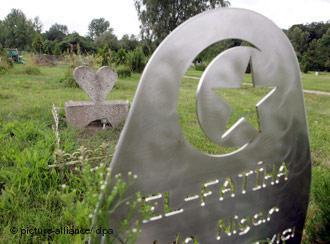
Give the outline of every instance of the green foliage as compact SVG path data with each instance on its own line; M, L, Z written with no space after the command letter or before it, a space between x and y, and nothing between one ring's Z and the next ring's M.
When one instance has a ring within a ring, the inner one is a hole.
M296 53L299 61L300 60L301 60L303 54L308 47L308 43L309 33L306 31L304 31L297 26L290 28L288 32L288 37L295 48Z
M301 69L303 73L307 74L309 70L309 67L307 62L305 62L301 64Z
M35 31L35 32L40 34L42 30L43 25L39 17L37 15L33 20L32 25L33 23L33 27Z
M115 55L115 60L116 64L127 64L128 62L128 54L125 49L121 48Z
M88 100L87 96L82 90L63 87L58 81L68 67L64 65L39 67L44 75L38 76L31 76L15 72L23 69L24 65L17 65L6 74L0 76L0 184L1 191L0 198L0 243L40 243L48 237L38 236L29 239L25 235L20 241L20 235L11 235L10 230L12 226L23 228L27 226L45 228L56 228L68 226L85 227L91 227L91 217L94 212L107 171L104 171L110 161L121 130L121 128L110 130L101 130L96 133L89 130L75 130L67 126L64 117L64 111L61 109L59 124L61 140L59 150L56 150L56 139L52 129L53 122L50 110L52 103L63 105L66 100ZM327 172L330 152L329 130L330 111L324 108L330 107L330 98L326 96L318 96L311 94L305 94L305 99L309 127L312 156L314 164L312 196L316 190L322 193L319 198L311 199L310 212L306 226L311 226L310 230L304 231L310 235L308 243L317 243L325 240L318 231L330 228L321 226L326 223L329 215L325 211L321 214L320 209L324 209L328 201L327 187L329 176ZM184 78L180 86L180 93L178 107L182 129L188 141L197 147L214 154L219 150L202 138L203 134L196 119L195 91L199 80ZM233 117L244 115L255 114L255 99L260 94L253 89L229 89L231 93L226 96L230 104L239 108L244 104L244 109L233 110ZM111 99L125 99L132 100L141 75L134 73L131 77L123 79L119 78L115 88L111 93ZM312 74L302 74L302 80L306 89L330 91L330 73L320 73L319 77ZM58 235L54 237L54 243L84 243L88 236ZM99 161L94 158L101 152L100 147L104 142L108 144L107 153L107 159ZM93 151L84 163L70 166L69 162L79 160L79 156L90 150ZM112 195L115 200L126 191L124 181ZM78 65L83 62L88 63L87 57L75 55L74 60ZM199 76L203 73L190 68L187 75L192 76ZM251 76L246 76L246 82L251 82ZM63 159L62 155L66 155L67 159ZM54 164L58 167L48 167ZM110 191L114 188L104 188ZM124 220L123 227L128 222Z
M40 75L41 73L40 69L38 67L30 65L29 65L25 67L23 71L24 74L31 75Z
M64 75L59 81L61 84L62 82L65 87L74 88L78 88L79 86L76 82L73 76L73 69L71 68L67 68L67 69L64 74Z
M136 36L132 35L130 35L130 36L126 34L125 36L124 34L120 41L120 44L121 48L127 51L132 51L138 47L139 43L139 42Z
M101 184L104 179L108 160L108 145L103 144L92 150L82 146L70 153L57 149L54 155L54 143L55 139L51 129L45 123L29 120L31 121L14 121L3 124L0 133L0 140L3 145L0 149L2 162L1 169L0 181L3 186L1 197L0 210L1 235L0 242L14 243L19 241L25 243L31 241L37 243L48 240L53 240L59 243L69 243L72 237L67 235L22 235L18 234L14 235L10 233L10 227L14 226L20 228L34 227L39 228L50 228L54 229L73 225L77 227L89 228L91 224L90 216L97 202ZM72 148L73 138L66 138L62 147ZM81 243L89 237L83 235L74 238L81 238Z
M12 9L10 13L6 17L2 23L2 27L0 27L0 31L2 29L3 33L3 37L1 38L3 42L3 46L10 48L16 48L25 50L29 50L31 46L32 40L35 33L32 21L27 19L24 13L20 10L16 9Z
M100 66L111 66L112 60L112 53L106 45L105 47L101 48L98 49L98 54L97 54L100 59Z
M127 77L131 77L132 73L130 68L126 65L119 65L116 69L116 71L118 75L118 77L123 78Z
M95 39L95 43L98 48L108 47L110 49L114 51L115 51L119 50L120 46L119 42L117 38L113 33L113 31L112 29L108 29L110 30L106 31L96 38Z
M295 25L290 28L287 32L288 37L290 40L295 50L303 72L305 73L311 70L314 71L330 71L330 23L324 23L321 22L317 23L313 23L305 25Z
M48 31L45 32L45 35L48 40L52 41L56 40L58 41L62 41L68 33L68 29L66 25L63 25L56 23L50 27Z
M136 48L136 49L128 54L128 61L130 68L133 72L142 72L146 64L146 58L141 48Z
M34 38L32 44L32 48L35 53L39 53L39 54L43 52L44 48L43 44L44 42L43 38L40 34L36 34Z
M102 34L109 29L110 25L109 21L108 21L103 18L99 18L97 19L93 19L90 23L88 27L89 32L89 36L92 38L98 37Z
M7 54L7 50L5 49L1 49L0 52L0 75L3 74L7 73L13 66L13 62L12 60L8 58Z
M79 86L76 82L73 76L73 72L76 67L83 66L88 66L92 68L97 68L95 67L99 66L100 61L97 60L94 56L90 55L86 56L82 55L70 54L71 55L67 55L65 59L66 61L69 65L65 67L64 76L59 79L59 82L63 84L65 87L72 88L78 88Z
M68 34L59 45L59 47L62 53L66 51L68 51L71 53L80 54L84 53L85 54L92 52L96 50L92 41L92 40L81 36L77 33L76 32L74 33ZM54 53L55 52L55 48L56 46L55 45L52 49Z
M43 47L42 52L46 54L53 54L53 51L55 47L56 42L55 41L45 40L44 41L42 45Z
M207 65L204 63L196 63L195 65L195 69L198 71L204 71L206 69Z
M306 230L305 237L305 243L327 243L330 239L330 235L329 231L330 227L330 207L329 209L330 201L330 169L325 167L316 167L313 169L312 184L312 193L310 205L309 207L308 218L305 229Z
M128 199L130 203L127 209L126 216L118 223L111 224L116 227L113 235L105 235L105 243L117 243L118 239L122 243L135 243L143 220L147 215L146 211L144 211L142 198L140 193L136 193L135 197L128 198L126 195L127 189L133 184L135 179L132 174L128 174L128 181L124 181L121 176L115 177L110 180L110 177L107 183L101 186L102 192L101 199L95 212L95 220L94 225L95 227L100 226L107 228L111 222L111 218L116 209L123 206L125 206ZM95 235L95 233L91 237L93 243L98 243L100 240L100 235Z
M6 66L0 65L0 75L4 74L8 72L8 68Z
M206 10L215 8L221 6L225 7L229 5L229 1L221 0L200 0L180 1L172 0L168 1L154 0L134 0L135 4L141 24L141 31L143 38L154 40L158 43L162 40L173 30L179 25L189 18L193 16Z

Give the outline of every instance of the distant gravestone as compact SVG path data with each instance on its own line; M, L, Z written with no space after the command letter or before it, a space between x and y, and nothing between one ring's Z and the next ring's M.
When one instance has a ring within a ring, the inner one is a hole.
M108 67L101 67L96 73L90 68L86 66L82 66L74 69L74 78L79 85L88 95L92 101L69 101L65 103L66 119L73 127L82 128L87 126L94 121L100 121L105 124L109 124L113 127L117 126L126 118L128 111L128 101L105 101L107 95L112 89L117 79L117 74Z
M229 8L221 8L195 16L173 31L156 50L143 73L131 110L119 140L111 165L111 173L94 218L94 224L100 223L99 219L103 219L117 234L122 226L128 226L124 220L132 203L131 199L138 192L142 194L140 200L151 212L151 216L141 221L141 230L138 234L137 243L172 243L176 241L190 243L196 241L203 243L300 243L308 205L311 171L311 162L308 135L299 67L293 48L284 33L268 19L261 15L248 10ZM197 88L196 98L197 116L201 128L211 141L225 147L237 147L230 154L212 155L202 152L193 146L184 138L179 122L177 107L180 81L196 56L206 48L215 43L227 39L238 39L251 43L251 47L237 47L231 48L217 56L206 69ZM255 128L242 117L229 130L225 129L232 110L224 99L214 93L214 89L229 88L240 88L244 74L250 62L252 71L254 87L270 87L271 91L256 104L259 121L259 129ZM112 188L114 178L129 181L133 174L134 181L127 188L124 204L111 204L117 208L108 211L104 208L118 188ZM116 236L117 240L125 240L125 233L120 236ZM107 237L97 236L99 242ZM136 222L131 221L130 225L133 229Z

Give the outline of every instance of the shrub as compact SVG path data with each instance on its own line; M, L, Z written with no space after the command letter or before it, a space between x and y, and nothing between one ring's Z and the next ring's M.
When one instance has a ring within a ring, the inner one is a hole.
M73 88L78 88L79 86L75 80L73 76L73 68L69 67L68 68L65 73L63 78L61 78L59 82L64 84L63 85L66 87Z
M136 72L142 72L145 66L146 62L146 58L143 52L142 48L136 48L136 49L128 54L129 63L131 71Z
M0 74L4 74L8 72L9 69L13 67L13 61L7 57L7 51L4 49L3 48L0 52Z
M40 69L38 67L32 66L26 66L23 71L24 74L31 75L40 75L41 73Z
M8 68L6 66L0 65L0 75L3 74L4 74L8 72Z
M206 68L207 67L206 64L202 63L198 64L195 64L195 70L200 71L204 71Z
M302 68L303 73L308 73L309 69L308 64L305 64L305 63L301 65L301 70Z
M102 47L104 48L99 48L98 51L98 56L100 59L100 66L110 66L112 61L112 54L111 50L107 47Z
M115 58L115 60L116 64L120 65L121 64L127 64L128 62L128 55L125 49L121 49L116 53Z
M118 76L122 78L129 77L131 76L131 71L129 67L125 65L121 65L116 68L116 73L117 71Z
M32 58L32 63L39 66L54 66L56 64L57 58L55 56L51 55L42 54L38 54L36 55L32 55L31 60Z

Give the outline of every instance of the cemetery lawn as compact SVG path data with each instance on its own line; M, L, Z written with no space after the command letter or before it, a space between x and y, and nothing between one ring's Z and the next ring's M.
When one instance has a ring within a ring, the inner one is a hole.
M309 90L314 90L319 91L330 92L330 77L329 73L324 72L320 72L318 76L315 75L315 72L310 72L306 74L302 72L301 76L304 89ZM201 71L197 71L193 69L189 69L186 75L188 76L197 77L201 77L201 76L203 72ZM247 81L251 81L251 77L248 75L246 75L246 79Z
M32 235L19 233L21 228L50 228L54 229L67 226L89 228L91 224L91 215L97 202L101 182L104 178L108 164L119 136L121 128L113 130L99 130L92 128L78 131L66 125L64 118L64 102L70 100L88 100L87 96L80 88L67 88L61 80L67 69L66 64L52 67L38 67L42 74L34 75L25 73L25 65L16 65L8 74L0 75L0 239L0 243L18 243L21 238L21 243L53 240L59 243L83 243L88 236L80 235ZM305 103L308 119L313 165L312 193L305 232L305 243L320 242L329 240L330 206L330 96L305 94ZM213 153L228 153L228 149L219 148L210 142L199 128L195 114L195 92L199 80L184 77L180 89L180 95L178 107L182 129L185 136L192 145L206 152ZM266 89L255 89L245 84L242 89L228 89L219 92L235 110L229 124L244 116L257 127L255 104L267 91ZM58 161L59 153L56 147L56 139L53 129L54 122L51 110L53 105L62 108L59 113L60 152L72 154L78 151L83 156L83 148L94 151L99 160L84 160L75 167L62 167L48 168L55 163L55 150ZM126 99L132 102L140 76L133 73L132 77L119 79L113 91L109 94L108 99ZM304 89L317 90L330 92L330 73L322 73L318 76L310 73L302 76ZM187 76L200 76L202 72L189 70ZM12 228L18 228L18 232L13 235ZM104 153L99 153L100 149L104 149ZM246 82L251 81L247 75Z

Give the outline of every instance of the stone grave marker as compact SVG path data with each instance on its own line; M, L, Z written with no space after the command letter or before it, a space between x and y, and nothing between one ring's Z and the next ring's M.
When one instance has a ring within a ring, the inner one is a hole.
M120 235L119 229L137 192L141 194L140 201L152 212L150 217L142 219L136 243L173 243L176 239L181 243L192 243L196 240L201 243L300 243L305 220L309 196L311 172L311 164L308 134L299 66L293 49L287 37L272 21L261 15L249 10L229 8L221 8L200 14L188 20L170 34L157 49L143 72L129 115L122 132L111 165L111 174L107 178L105 188L94 217L94 225L100 224L99 218L105 219L108 226ZM233 47L220 54L212 61L204 72L197 88L196 97L197 116L201 129L212 142L225 147L237 147L231 153L219 155L212 155L202 152L189 143L184 136L180 127L177 109L180 81L194 59L203 50L213 44L228 39L238 39L248 42L251 46ZM215 94L213 89L230 88L240 88L244 74L249 63L251 64L254 88L268 87L271 91L255 105L259 121L259 128L255 128L244 118L239 119L229 130L225 129L232 110L225 99ZM115 210L107 211L106 203L110 193L118 189L112 187L116 178L128 182L133 175L134 181L128 185L124 203L117 206ZM116 240L127 240L123 232ZM96 237L99 242L108 238L101 235ZM130 226L134 228L136 222L132 221Z
M117 79L117 74L108 67L105 66L100 68L96 73L90 68L86 66L80 66L74 70L73 74L76 81L79 85L88 95L92 101L69 101L65 103L66 120L74 127L79 128L87 127L91 122L100 121L103 125L110 124L112 128L118 126L127 116L129 104L128 101L116 100L118 101L105 101L107 95L112 89Z

